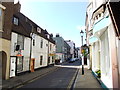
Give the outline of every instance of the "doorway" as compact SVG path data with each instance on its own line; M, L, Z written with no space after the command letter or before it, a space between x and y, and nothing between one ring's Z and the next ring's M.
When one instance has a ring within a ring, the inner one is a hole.
M0 51L0 69L1 73L0 71L0 77L2 77L2 79L5 79L6 75L6 65L7 59L7 55L4 51Z

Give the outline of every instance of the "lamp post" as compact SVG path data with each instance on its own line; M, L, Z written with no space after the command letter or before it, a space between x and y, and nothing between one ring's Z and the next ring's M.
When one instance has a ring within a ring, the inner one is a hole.
M82 75L84 75L84 57L82 53ZM82 44L81 48L82 50L83 42L83 37L84 33L81 29L80 36L81 34L81 40Z

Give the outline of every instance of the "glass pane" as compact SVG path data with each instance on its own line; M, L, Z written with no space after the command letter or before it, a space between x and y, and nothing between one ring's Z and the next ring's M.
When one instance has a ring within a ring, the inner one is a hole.
M0 16L2 16L2 9L0 7Z
M22 57L18 57L17 60L17 72L23 71L22 70L22 64L23 62Z
M24 47L24 37L20 35L18 35L17 44L20 45L20 49L22 49L23 51Z

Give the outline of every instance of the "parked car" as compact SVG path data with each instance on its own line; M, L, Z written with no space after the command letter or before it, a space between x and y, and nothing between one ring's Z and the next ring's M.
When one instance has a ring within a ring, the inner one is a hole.
M75 62L75 58L71 58L69 61L69 63L71 63Z
M80 58L75 58L75 61L78 61L79 59Z

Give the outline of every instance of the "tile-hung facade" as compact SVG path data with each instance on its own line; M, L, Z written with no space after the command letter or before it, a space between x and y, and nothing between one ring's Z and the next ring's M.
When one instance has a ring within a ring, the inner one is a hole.
M91 1L87 9L86 18L86 24L87 40L87 44L90 45L90 55L91 67L93 72L96 73L97 70L100 70L101 74L100 78L103 83L102 86L108 88L118 88L120 84L119 83L120 78L119 67L120 62L119 61L119 54L118 56L119 50L119 37L118 33L119 29L119 24L118 24L117 20L120 20L120 19L115 20L116 19L113 17L117 17L114 15L116 15L119 13L113 14L111 7L107 7L110 6L110 2L106 2L105 0L101 0L100 2L94 1L96 0L91 0ZM120 6L120 4L116 4L113 6L114 8ZM117 27L117 31L114 27L116 26ZM117 23L115 26L115 24L117 21ZM117 32L117 34L116 35L116 30ZM116 11L115 9L113 10ZM117 45L117 49L116 47ZM118 10L119 12L119 9Z
M13 9L13 4L15 3L11 2L0 2L0 55L1 55L0 57L2 57L2 59L0 59L1 60L3 61L0 61L2 65L2 66L0 64L0 68L2 67L2 79L9 79L9 69L10 65L9 67L10 59L10 50L11 36L11 29L12 23Z
M10 71L10 77L13 77L18 74L24 72L29 71L34 72L34 69L38 69L38 68L47 66L54 63L55 47L55 43L52 38L52 35L50 34L45 30L44 30L20 12L20 6L19 1L18 3L14 5L14 9L13 22L12 28L11 43L11 48Z

